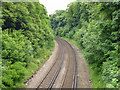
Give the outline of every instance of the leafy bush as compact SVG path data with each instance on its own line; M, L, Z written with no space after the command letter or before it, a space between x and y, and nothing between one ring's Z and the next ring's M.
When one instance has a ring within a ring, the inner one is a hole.
M26 63L33 59L33 50L32 46L30 42L27 38L27 37L24 36L21 31L18 31L14 30L12 34L8 34L9 30L5 30L4 32L3 30L2 39L2 48L3 46L2 51L2 59L5 60L9 60L13 62L11 63L15 63L17 61L26 62Z
M22 82L25 78L26 69L25 66L26 63L18 62L13 63L15 64L10 64L10 68L8 69L4 69L2 73L3 77L2 78L2 82L4 87L3 88L7 87L16 88L17 88L16 85L17 82Z
M2 88L23 88L25 87L24 82L31 77L34 72L38 69L40 63L45 61L47 57L44 55L48 54L49 57L50 53L50 50L53 49L54 45L54 41L53 40L54 36L51 32L52 30L50 26L50 21L47 15L47 14L46 10L44 6L38 2L29 2L25 3L21 2L3 2L2 5L2 14L3 12L2 21L3 23L2 26L2 69L3 67L2 74Z
M113 88L118 87L118 80L119 76L118 78L119 70L117 66L117 62L115 61L108 61L103 63L103 68L102 66L103 70L103 79L106 83L106 87L109 88Z

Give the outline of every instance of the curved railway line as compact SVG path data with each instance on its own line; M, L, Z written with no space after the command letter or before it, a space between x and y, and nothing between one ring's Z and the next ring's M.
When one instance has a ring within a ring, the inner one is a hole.
M57 79L59 74L62 70L63 64L65 61L66 60L67 60L66 63L67 61L66 68L66 72L63 76L62 82L60 87L58 88L75 88L73 89L77 88L77 62L76 53L70 43L69 43L65 40L59 38L55 38L55 39L57 42L59 46L59 51L58 49L57 55L55 61L51 67L48 71L47 73L42 80L37 88L37 89L42 88L52 89L55 84L56 80ZM67 59L65 59L65 53L68 53L68 55Z
M73 82L72 82L72 88L76 89L77 88L77 58L76 58L76 53L75 50L73 48L70 43L68 43L68 41L64 40L70 47L72 51L72 54L73 54L72 60L74 61L74 72L73 72ZM64 80L63 83L65 83L65 78ZM70 68L67 68L67 70ZM68 73L66 73L67 75ZM63 85L62 88L63 88ZM69 66L70 67L70 66ZM68 71L67 72L68 72ZM67 76L66 77L67 77Z

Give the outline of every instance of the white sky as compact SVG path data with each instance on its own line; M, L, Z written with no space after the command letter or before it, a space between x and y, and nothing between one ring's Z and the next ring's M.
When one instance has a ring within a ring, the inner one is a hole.
M48 14L49 16L49 14L53 14L56 10L65 10L66 9L68 4L71 2L75 1L77 0L39 0L39 2L45 6L47 10Z

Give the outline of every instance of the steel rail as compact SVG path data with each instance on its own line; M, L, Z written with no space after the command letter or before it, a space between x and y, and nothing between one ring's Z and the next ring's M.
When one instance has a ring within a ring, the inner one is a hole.
M75 64L74 62L74 70L73 79L72 88L76 90L77 86L77 62L76 53L71 44L67 41L63 39L65 42L69 44L73 51L75 57L74 60Z
M57 70L54 75L52 79L49 84L48 88L46 89L50 90L54 84L54 82L55 82L60 71L64 60L64 50L63 48L62 58L61 59L61 63L60 63L58 68L57 69ZM37 88L38 89L44 81L45 79L48 75L56 63L57 61L57 59L59 55L58 55L55 62L54 63L47 73L46 75L40 83ZM58 38L57 40L61 42ZM59 44L61 44L60 42ZM63 45L63 47L64 47L64 46Z
M61 88L63 88L63 85L64 85L65 79L66 77L68 72L69 62L68 60L67 69L65 75L63 76L63 79L61 85L60 85L60 90L61 90ZM69 60L69 59L68 59Z
M48 89L51 89L53 86L57 78L63 64L64 58L64 53L65 51L63 46L63 52L61 60L61 63L60 63L58 68L56 72L53 77L53 78L50 83Z

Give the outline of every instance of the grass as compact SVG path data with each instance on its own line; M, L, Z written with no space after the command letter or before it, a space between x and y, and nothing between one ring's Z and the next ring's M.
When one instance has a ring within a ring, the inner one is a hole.
M94 69L92 68L93 66L89 64L88 65L90 72L90 79L92 80L93 88L105 88L105 84L102 79L102 75L99 71L99 73ZM75 45L83 52L81 49L80 45L74 40L73 39L63 38L63 37L61 38L69 41Z
M92 83L94 88L105 88L105 84L102 79L102 75L101 72L98 72L94 69L92 69L92 65L89 65L90 75L90 79L91 77Z

